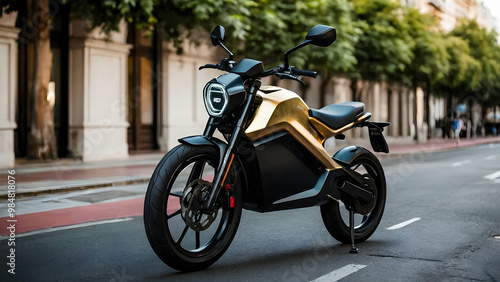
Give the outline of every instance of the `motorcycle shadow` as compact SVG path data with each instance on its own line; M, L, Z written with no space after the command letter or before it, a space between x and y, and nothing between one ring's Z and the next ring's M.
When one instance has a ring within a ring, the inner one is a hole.
M341 244L332 239L316 237L311 240L315 244L299 245L294 245L287 243L285 235L280 243L272 247L268 244L255 244L243 246L244 242L235 240L234 244L220 260L205 270L185 273L174 271L156 276L150 279L171 279L175 281L184 281L199 280L202 274L203 281L240 280L264 280L309 281L317 276L316 272L320 273L322 268L335 269L336 266L341 267L357 261L363 256L379 256L377 250L384 249L384 246L389 246L391 242L373 240L358 244L361 251L357 254L350 254L350 244Z

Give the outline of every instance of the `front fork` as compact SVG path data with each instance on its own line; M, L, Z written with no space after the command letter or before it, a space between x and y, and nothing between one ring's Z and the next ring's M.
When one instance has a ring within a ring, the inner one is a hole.
M203 209L208 211L213 210L216 203L216 200L223 189L223 184L234 158L234 149L238 143L242 134L244 131L244 127L247 122L249 113L254 101L257 90L261 87L261 80L255 80L251 85L246 101L241 114L233 131L223 156L213 180L212 184L212 189L207 200L203 205ZM211 137L215 131L215 126L212 118L211 117L204 131L204 136Z

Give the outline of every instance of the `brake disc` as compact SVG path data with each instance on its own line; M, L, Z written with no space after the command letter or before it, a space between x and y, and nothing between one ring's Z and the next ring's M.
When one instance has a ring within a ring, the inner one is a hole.
M213 183L199 179L192 182L185 188L180 201L181 203L181 215L187 225L193 230L197 232L207 230L217 217L218 209L208 212L201 209L204 203L209 197L212 185Z

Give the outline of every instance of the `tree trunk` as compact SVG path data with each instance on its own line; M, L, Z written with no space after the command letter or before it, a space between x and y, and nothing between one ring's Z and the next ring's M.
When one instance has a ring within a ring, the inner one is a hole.
M467 128L467 138L475 138L475 130L476 132L473 115L473 111L474 103L472 99L468 101L468 113L470 124L470 129L468 125Z
M480 123L481 127L481 137L485 137L485 124L487 116L487 109L488 105L487 104L483 102L481 105L481 119ZM495 121L493 118L493 122Z
M332 77L330 74L326 73L325 73L324 77L320 78L322 79L320 86L320 101L321 105L320 106L322 107L327 105L326 100L327 91L329 83Z
M454 112L452 108L452 93L450 92L448 92L446 104L447 104L446 107L447 111L445 121L445 126L446 136L447 138L451 138L453 136L450 134L451 126L451 121L453 120L454 116Z
M52 55L50 45L50 25L49 0L32 0L31 3L31 9L32 13L29 17L37 35L35 38L34 71L32 89L32 104L31 127L30 133L28 139L28 157L36 159L57 159L57 151L56 140L54 130L53 107L55 97L48 96L52 62Z
M415 133L414 140L418 142L419 138L419 133L418 122L417 117L418 119L417 111L418 107L417 106L417 88L418 88L416 83L413 83L413 90L414 94L413 109L413 117Z
M430 97L431 87L430 82L427 82L426 84L427 88L425 92L424 93L424 102L425 106L424 115L424 120L426 121L427 125L427 138L428 140L431 139L432 135L431 119L430 110Z
M351 80L351 84L352 98L353 101L361 101L361 91L363 91L364 83L365 82L361 82L360 79L359 79L356 78Z

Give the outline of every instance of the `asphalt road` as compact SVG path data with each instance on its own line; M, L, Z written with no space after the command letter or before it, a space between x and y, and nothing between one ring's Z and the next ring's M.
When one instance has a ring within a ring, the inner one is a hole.
M0 281L292 281L310 281L323 277L329 282L344 276L343 281L500 281L500 233L500 144L491 144L457 150L435 153L418 152L405 158L383 160L388 182L388 195L385 213L379 228L367 242L358 245L359 254L349 254L350 246L340 244L331 237L323 225L318 207L262 214L244 211L238 232L231 246L222 258L207 270L193 273L179 273L163 264L156 256L148 244L140 216L103 222L99 224L26 236L17 235L15 248L16 264L15 275L8 274L7 257L10 253L7 240L0 240L0 255L3 259Z

